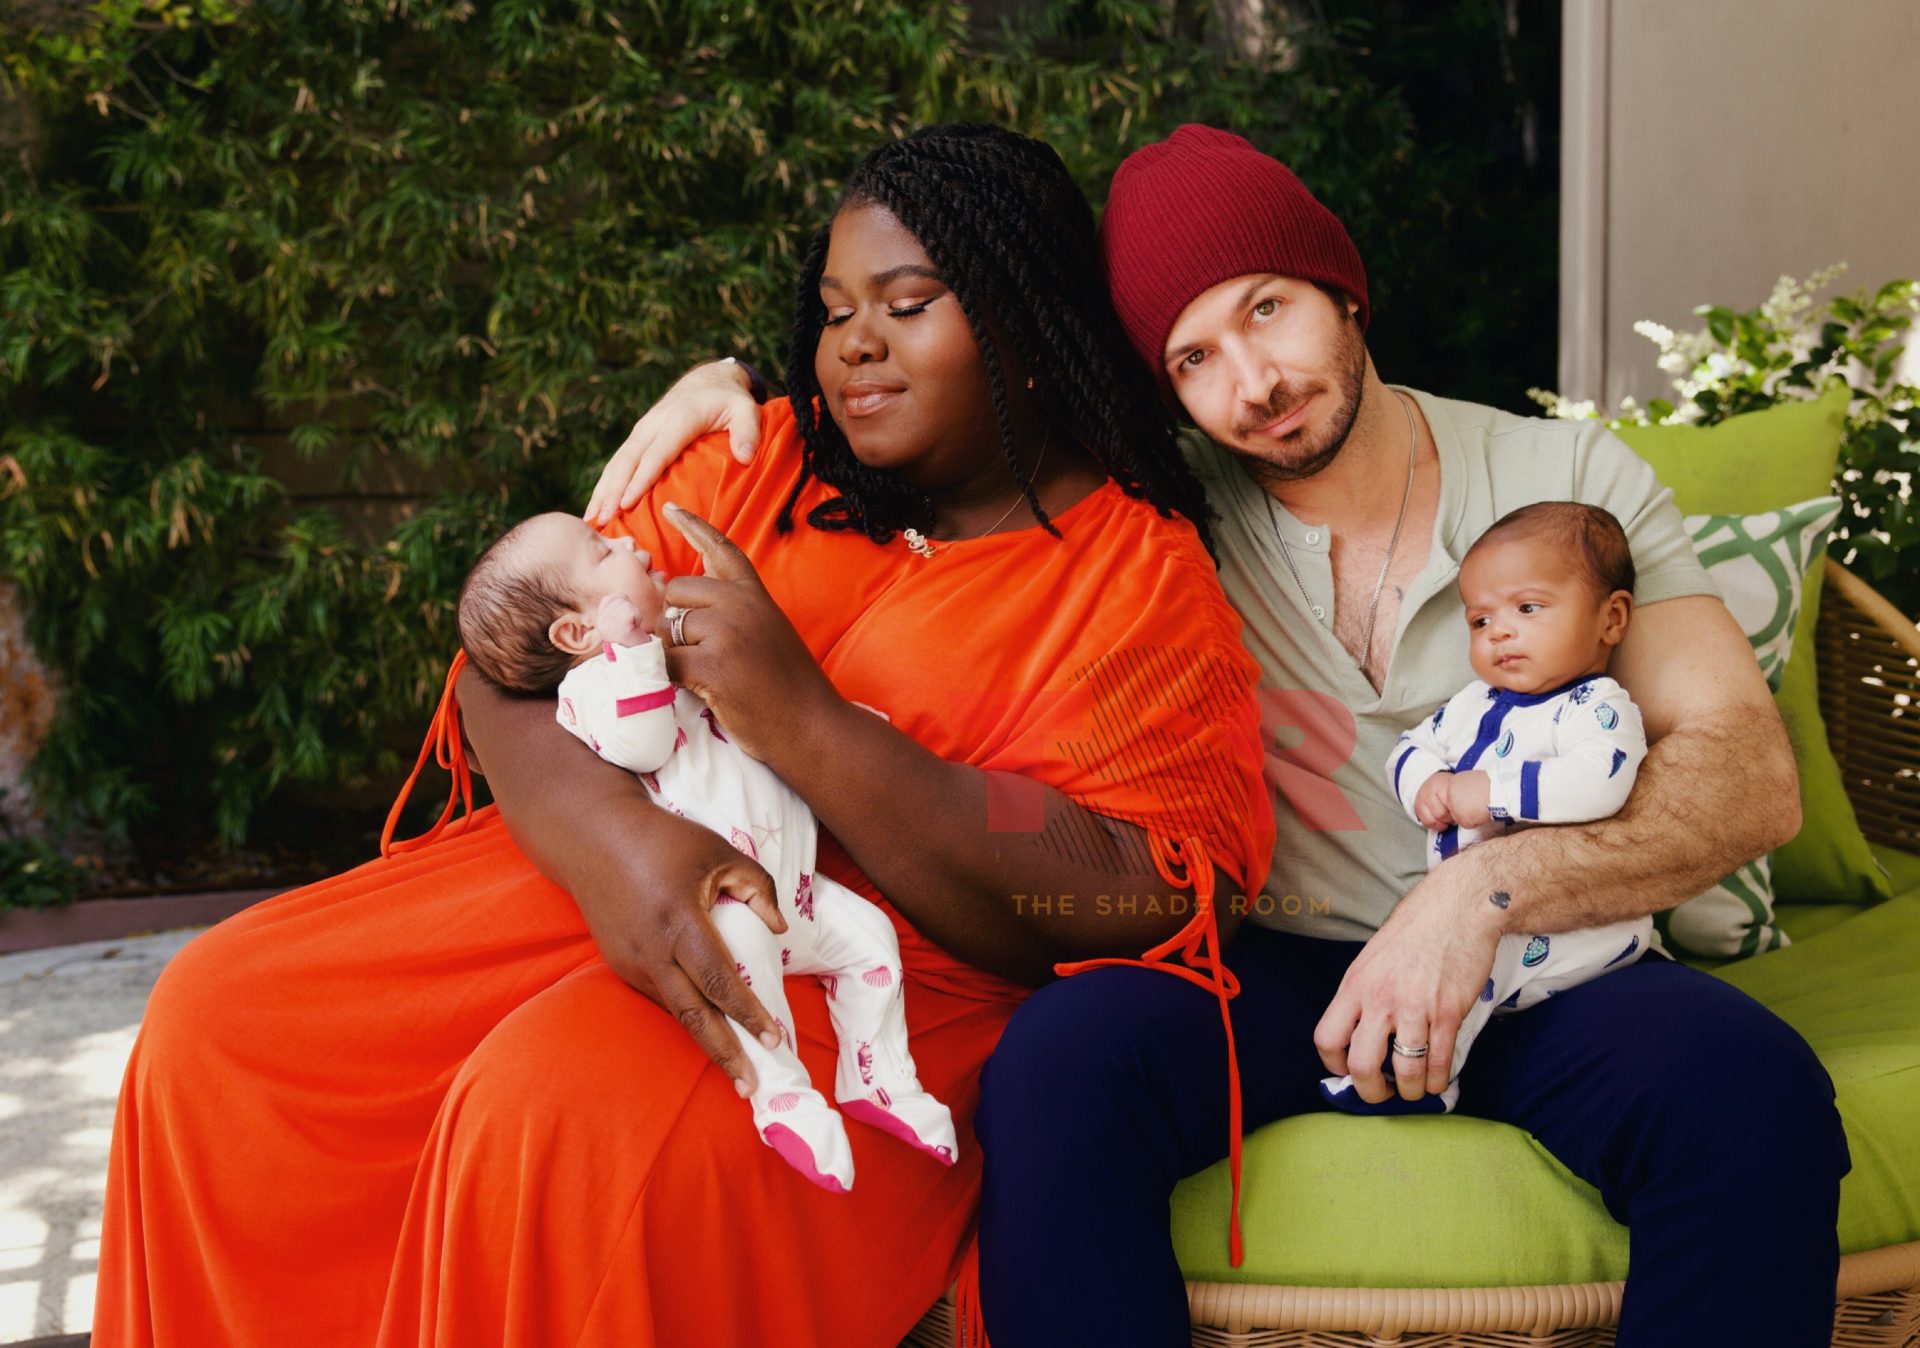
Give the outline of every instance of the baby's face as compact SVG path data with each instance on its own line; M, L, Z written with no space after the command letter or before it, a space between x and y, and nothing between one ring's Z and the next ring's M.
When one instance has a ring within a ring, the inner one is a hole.
M1603 672L1626 624L1627 600L1597 595L1593 583L1544 540L1520 538L1475 546L1462 567L1459 584L1470 632L1470 660L1476 675L1493 687L1528 694L1550 690L1587 674Z
M565 578L589 624L598 621L601 602L609 596L623 596L633 604L642 633L651 636L663 612L665 573L649 569L651 555L626 538L607 539L577 516L556 512L537 517L527 539L529 564L543 564ZM600 640L614 640L620 633L601 632Z

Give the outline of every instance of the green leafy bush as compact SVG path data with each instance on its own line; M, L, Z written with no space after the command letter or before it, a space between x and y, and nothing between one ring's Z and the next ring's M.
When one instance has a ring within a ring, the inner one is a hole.
M72 901L82 882L82 871L45 840L18 838L0 834L0 909L60 906Z
M0 568L22 583L33 641L68 689L32 781L57 822L99 824L151 847L244 841L320 799L388 791L419 736L456 642L450 614L458 579L485 539L527 512L577 505L629 423L689 361L726 352L779 368L797 254L861 152L917 124L969 116L1047 137L1097 202L1123 154L1188 119L1234 127L1290 161L1347 221L1369 257L1378 342L1439 350L1463 331L1492 341L1504 321L1450 292L1419 308L1423 282L1502 271L1536 315L1553 289L1551 226L1531 253L1499 219L1470 253L1465 224L1494 157L1480 147L1421 143L1398 66L1376 68L1366 25L1337 17L1261 59L1230 59L1207 41L1204 13L1145 0L1091 0L1040 7L1016 29L977 30L962 6L731 0L638 5L535 0L101 1L91 6L0 2L0 220ZM431 488L402 523L369 539L287 491L288 464L331 471L343 485L400 479ZM1477 23L1500 30L1502 7L1476 4ZM1514 374L1496 342L1487 367Z
M1920 505L1912 491L1913 476L1920 471L1920 390L1901 375L1901 361L1916 314L1920 316L1920 282L1894 279L1872 293L1837 294L1818 304L1816 298L1846 267L1841 263L1801 282L1783 275L1765 303L1744 312L1711 303L1694 309L1707 325L1699 331L1680 333L1646 320L1634 327L1660 349L1659 368L1673 376L1675 400L1653 399L1644 408L1627 398L1610 424L1712 424L1780 402L1815 399L1836 382L1849 388L1850 398L1834 490L1844 501L1832 551L1842 563L1857 569L1906 614L1920 614L1920 573L1900 561L1920 546ZM1555 417L1598 417L1598 408L1537 389L1530 394Z

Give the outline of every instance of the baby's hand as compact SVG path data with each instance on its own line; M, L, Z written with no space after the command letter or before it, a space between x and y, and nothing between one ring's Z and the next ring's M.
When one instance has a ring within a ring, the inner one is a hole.
M1456 823L1463 827L1476 829L1488 827L1492 821L1488 809L1490 790L1490 779L1487 773L1480 771L1449 774L1448 809Z
M638 645L648 638L642 626L640 612L631 599L623 594L616 593L603 596L596 611L596 628L601 639L622 646Z
M1436 773L1423 783L1416 795L1414 806L1415 818L1430 831L1448 827L1454 820L1448 805L1448 784L1453 776L1451 772L1442 771Z

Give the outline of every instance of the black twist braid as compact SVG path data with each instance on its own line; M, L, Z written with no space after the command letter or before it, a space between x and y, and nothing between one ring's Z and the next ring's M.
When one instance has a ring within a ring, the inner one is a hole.
M961 306L980 349L1007 464L1039 523L1059 535L1038 503L1015 452L1005 370L1008 355L1026 366L1052 433L1078 440L1127 494L1192 521L1211 552L1210 507L1177 446L1173 422L1124 337L1104 281L1092 211L1056 153L1044 143L991 125L962 123L924 129L870 153L850 176L838 209L870 203L884 207L918 240ZM778 520L781 531L792 528L791 511L807 478L816 477L841 493L807 515L814 528L856 531L884 545L902 528L931 522L933 502L922 492L860 463L823 407L813 363L826 316L818 295L831 226L817 233L799 273L786 379L803 448L803 471ZM1003 353L991 337L996 331L1008 345Z

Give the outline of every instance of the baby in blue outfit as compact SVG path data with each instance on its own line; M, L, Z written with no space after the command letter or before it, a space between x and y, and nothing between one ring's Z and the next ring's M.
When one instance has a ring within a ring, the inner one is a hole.
M1543 502L1513 511L1495 523L1469 550L1459 573L1476 679L1398 740L1386 766L1393 789L1412 819L1430 830L1429 869L1480 838L1522 826L1584 822L1610 816L1624 804L1647 748L1639 710L1606 671L1631 617L1634 568L1625 532L1609 511L1572 502ZM1473 1041L1492 1015L1518 1011L1640 957L1651 939L1652 918L1640 917L1597 928L1501 938L1491 977L1458 1031L1446 1090L1411 1102L1394 1096L1376 1106L1360 1099L1350 1076L1325 1079L1321 1091L1335 1106L1353 1113L1451 1112L1459 1097L1458 1077ZM1425 1057L1395 1046L1386 1068L1390 1077L1397 1058Z

